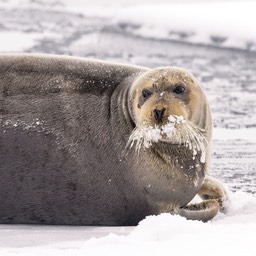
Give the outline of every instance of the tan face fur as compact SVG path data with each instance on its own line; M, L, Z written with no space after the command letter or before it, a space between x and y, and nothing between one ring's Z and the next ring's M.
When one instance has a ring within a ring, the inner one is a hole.
M181 68L173 67L169 67L165 68L160 68L149 71L140 76L133 84L131 89L130 98L131 111L133 116L136 127L158 127L160 128L168 122L168 116L177 116L181 117L185 120L193 123L201 129L205 130L205 135L208 141L210 140L211 134L211 116L206 99L201 87L191 73Z
M191 74L180 68L167 68L163 69L158 69L148 72L136 81L134 87L134 93L133 108L135 120L137 127L141 125L146 126L160 125L165 124L168 120L168 116L173 115L182 116L186 119L197 119L194 116L198 111L204 102L204 96L200 87L195 80L195 79ZM154 110L161 110L164 109L163 120L159 122L155 119ZM185 88L185 92L179 93L181 89L180 87L177 91L178 93L174 93L177 86L181 86ZM145 96L148 92L149 96Z

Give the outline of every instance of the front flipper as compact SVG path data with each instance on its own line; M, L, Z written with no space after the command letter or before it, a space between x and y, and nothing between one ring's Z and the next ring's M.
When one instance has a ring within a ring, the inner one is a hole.
M220 209L221 212L225 212L227 204L226 204L229 200L229 192L227 188L217 179L210 176L206 176L202 185L198 193L198 194L203 200L214 199L218 202Z
M219 211L225 212L227 207L227 202L229 202L229 192L227 188L217 179L210 176L206 176L202 185L198 193L198 194L203 201L197 204L190 204L183 207L175 210L175 213L188 219L193 220L200 220L206 222L214 218Z
M220 207L219 208L219 203L214 199L209 199L197 204L193 204L187 205L181 208L175 210L175 214L177 214L189 220L197 220L201 221L206 222L214 218L219 211Z

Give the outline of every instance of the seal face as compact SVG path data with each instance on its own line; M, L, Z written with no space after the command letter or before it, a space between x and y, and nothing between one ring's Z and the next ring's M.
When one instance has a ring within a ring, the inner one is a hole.
M47 55L2 55L0 57L0 217L0 223L33 223L87 225L135 225L147 215L165 212L176 213L189 218L207 220L213 217L218 210L214 197L221 197L218 191L223 191L220 185L218 190L212 192L216 181L204 182L209 160L211 132L211 117L207 101L201 87L192 75L183 69L172 67L153 69L76 58ZM190 213L192 207L186 206L199 191L203 198L213 200L196 207L204 210L204 216L200 217L196 212ZM206 213L206 207L213 209L211 214Z
M135 81L130 93L131 111L137 128L131 137L132 141L137 139L147 147L151 141L164 141L173 144L186 144L194 149L194 155L199 148L202 152L201 161L205 163L205 148L211 135L211 119L205 96L202 89L190 73L180 68L173 67L171 68L162 68L147 72ZM203 115L200 114L204 111Z

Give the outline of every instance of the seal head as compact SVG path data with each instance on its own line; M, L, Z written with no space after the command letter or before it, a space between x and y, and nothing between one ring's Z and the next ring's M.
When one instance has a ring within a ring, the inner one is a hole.
M139 141L138 146L142 146L149 147L154 142L162 141L172 144L186 145L190 147L194 150L195 155L199 149L201 152L201 161L205 162L206 149L211 140L211 116L205 95L201 87L191 73L181 68L173 67L161 68L146 72L135 81L132 86L129 99L130 113L136 125L136 129L130 138L130 142Z

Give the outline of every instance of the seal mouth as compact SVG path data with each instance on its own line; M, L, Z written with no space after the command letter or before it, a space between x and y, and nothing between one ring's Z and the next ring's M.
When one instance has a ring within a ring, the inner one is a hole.
M147 149L151 148L157 143L162 142L173 145L182 145L186 147L193 152L193 159L195 159L195 156L201 153L200 161L203 163L205 162L206 149L207 141L204 135L204 130L199 127L193 123L187 120L182 116L170 115L168 118L168 122L162 125L156 125L152 126L145 124L141 126L135 128L130 136L127 144L127 148L135 147L136 153L137 151L138 155L142 148Z

